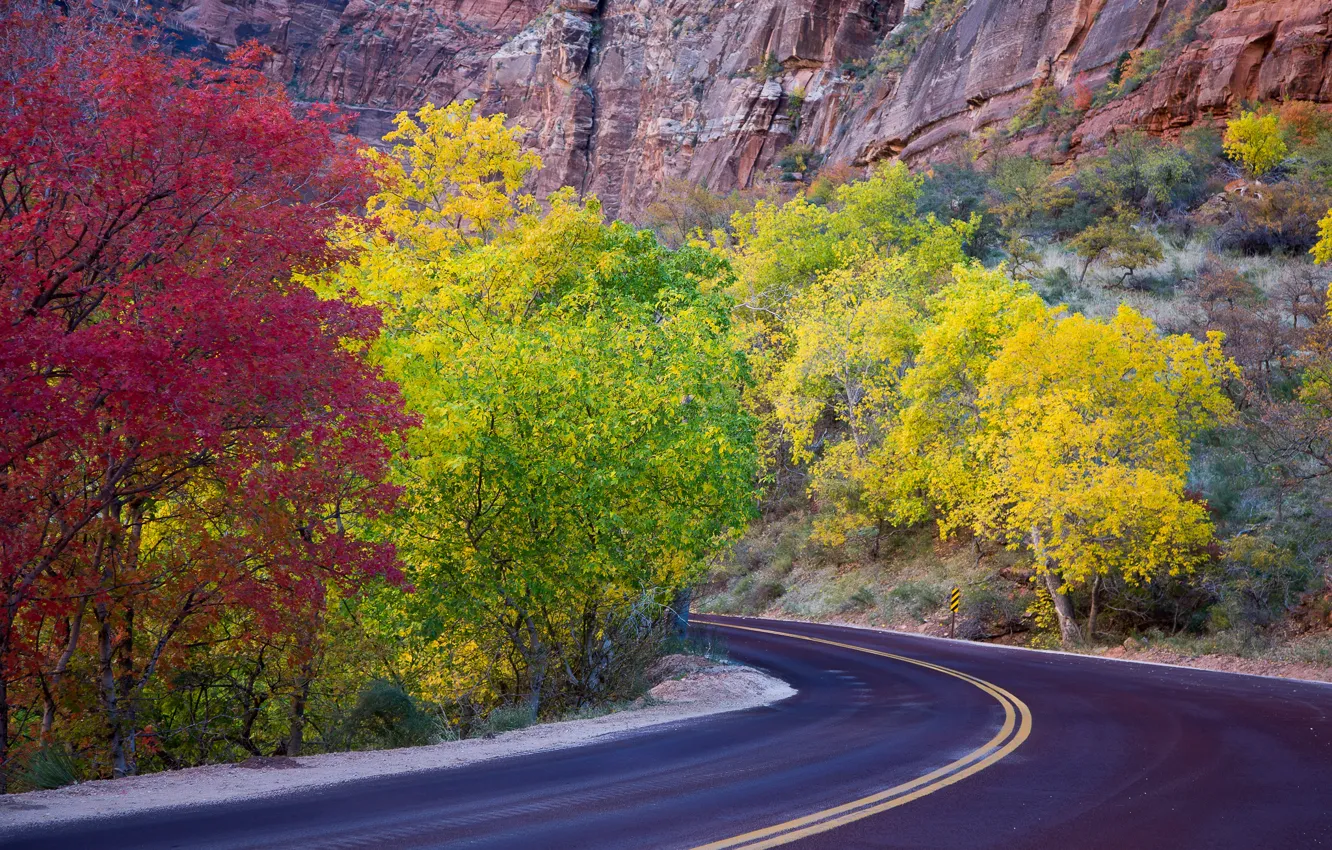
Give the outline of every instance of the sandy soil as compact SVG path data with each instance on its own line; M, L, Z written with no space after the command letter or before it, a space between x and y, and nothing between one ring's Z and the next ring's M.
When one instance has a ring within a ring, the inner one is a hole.
M545 724L492 737L395 750L327 754L297 758L252 759L242 765L219 765L112 780L94 781L60 789L0 797L0 837L9 830L83 819L116 816L155 809L210 804L291 792L366 778L462 766L498 758L572 747L642 728L773 703L796 694L787 684L753 669L737 665L719 665L689 656L668 656L654 672L661 683L652 689L649 706L594 718Z
M1104 657L1150 662L1226 672L1315 681L1332 682L1332 668L1315 664L1223 655L1190 656L1157 647L1131 649L1116 647L1094 653Z

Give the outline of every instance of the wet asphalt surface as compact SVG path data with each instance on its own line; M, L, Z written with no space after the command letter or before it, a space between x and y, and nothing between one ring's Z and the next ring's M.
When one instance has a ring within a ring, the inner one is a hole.
M284 796L200 808L167 810L0 836L3 850L210 848L476 848L691 848L833 807L929 773L975 751L993 738L1006 718L1001 702L963 679L913 665L822 643L721 629L731 657L783 678L800 692L777 705L615 735L576 749L507 758L466 767L357 782ZM730 618L698 618L768 628L868 647L945 666L1004 688L1031 709L1031 733L1019 747L987 768L891 810L785 845L794 848L1055 848L1059 850L1155 848L1332 848L1332 686L1035 652L838 627Z

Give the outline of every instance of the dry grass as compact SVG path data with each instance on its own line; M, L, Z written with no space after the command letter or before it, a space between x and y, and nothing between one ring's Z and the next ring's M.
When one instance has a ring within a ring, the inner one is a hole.
M700 610L721 613L756 614L814 620L830 620L937 634L947 629L947 594L954 585L963 589L964 606L959 620L973 636L990 635L1017 627L1029 601L1024 568L1026 557L988 547L979 562L971 541L939 541L931 528L896 530L882 541L878 559L870 558L868 539L852 540L842 547L826 547L809 539L812 516L800 510L783 518L756 525L718 569L698 600Z

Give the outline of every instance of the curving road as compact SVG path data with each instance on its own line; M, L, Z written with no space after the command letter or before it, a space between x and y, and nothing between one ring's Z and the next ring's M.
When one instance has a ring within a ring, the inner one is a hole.
M1332 687L1036 652L829 626L709 616L695 625L724 632L732 657L788 680L800 693L774 706L635 732L582 748L506 759L463 768L366 781L260 801L154 813L0 838L5 850L25 848L192 848L710 848L1061 848L1332 848Z

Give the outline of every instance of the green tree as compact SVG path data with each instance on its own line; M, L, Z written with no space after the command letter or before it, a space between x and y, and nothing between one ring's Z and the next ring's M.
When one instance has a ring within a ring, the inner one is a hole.
M1088 227L1071 240L1069 245L1083 261L1079 281L1083 283L1092 265L1099 262L1122 271L1117 285L1122 286L1141 268L1162 261L1163 254L1160 242L1151 231L1139 225L1136 215L1128 212L1121 212L1112 218L1103 219Z
M740 405L747 365L731 343L729 297L700 290L700 281L718 277L720 262L706 249L665 250L650 233L605 222L597 201L577 202L567 190L549 198L545 212L510 196L529 161L490 120L427 110L409 149L379 160L386 187L379 204L385 231L346 235L361 242L361 254L327 285L381 305L387 323L371 357L398 384L420 425L410 432L397 470L405 508L380 530L397 544L416 594L406 598L391 590L370 609L416 664L427 655L437 669L424 675L439 686L480 703L523 702L535 716L548 701L604 696L621 628L661 621L662 606L699 577L707 558L743 524L751 507L755 467L753 423ZM430 151L445 151L447 168Z

